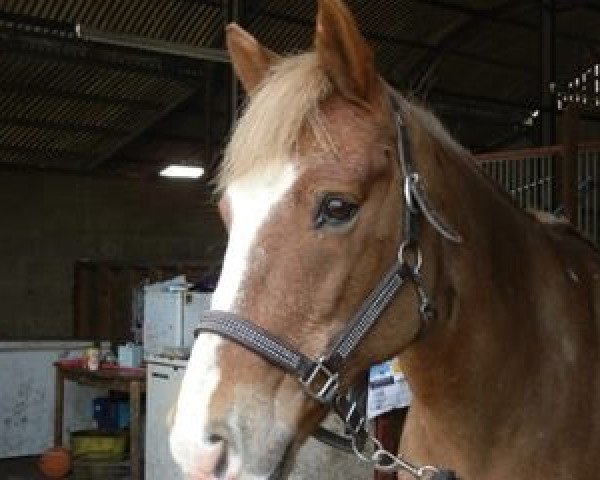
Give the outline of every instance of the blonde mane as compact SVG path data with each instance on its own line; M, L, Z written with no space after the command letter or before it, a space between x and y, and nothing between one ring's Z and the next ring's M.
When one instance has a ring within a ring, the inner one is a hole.
M387 85L389 93L400 107L403 115L408 121L412 120L422 129L439 142L440 146L462 157L471 154L466 148L456 141L432 111L415 100L410 101L392 87Z
M263 169L276 164L281 164L295 152L302 128L307 125L319 143L326 148L332 148L318 105L332 92L332 86L323 69L319 66L316 53L309 52L298 55L283 58L272 67L270 73L249 100L245 109L233 131L230 141L224 153L224 157L218 179L218 189L222 191L227 185L251 171Z
M282 58L272 66L268 75L250 98L232 133L229 143L224 152L224 156L217 179L217 189L220 193L231 183L252 171L260 171L270 167L279 166L296 153L298 139L303 128L308 127L316 140L318 147L326 151L337 151L330 138L319 105L333 92L333 87L325 72L320 66L315 51L301 54ZM413 121L430 135L438 139L441 146L461 156L468 154L467 150L456 142L433 114L428 110L408 100L389 86L389 91L396 99L407 119Z

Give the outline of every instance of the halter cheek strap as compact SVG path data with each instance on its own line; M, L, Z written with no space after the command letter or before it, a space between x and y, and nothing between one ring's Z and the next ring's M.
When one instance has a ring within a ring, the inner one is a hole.
M404 240L399 248L397 260L369 295L328 350L316 360L309 358L290 345L254 323L234 313L213 310L202 312L196 334L200 332L210 332L226 337L267 360L298 379L307 395L319 402L332 408L342 419L351 438L352 449L359 458L372 464L375 469L386 471L406 470L419 480L450 480L456 478L453 472L430 466L418 467L382 448L380 443L370 435L366 428L366 419L355 402L339 392L339 373L352 353L383 314L401 288L409 282L415 286L420 302L419 309L423 327L434 313L434 308L420 278L422 259L418 242L421 213L444 238L458 244L462 239L432 208L422 187L411 157L406 128L400 116L397 112L395 118L397 130L398 154L404 180L405 212ZM370 458L364 455L363 447L369 441L374 452ZM414 261L407 260L408 250L413 252Z
M462 242L462 237L439 213L432 205L423 186L412 159L408 133L407 128L400 114L396 114L395 117L397 134L399 163L405 180L404 187L404 198L407 211L405 218L405 238L410 242L417 242L419 232L416 226L418 217L421 213L433 228L446 239L457 244ZM401 110L398 102L392 94L392 103L396 111Z

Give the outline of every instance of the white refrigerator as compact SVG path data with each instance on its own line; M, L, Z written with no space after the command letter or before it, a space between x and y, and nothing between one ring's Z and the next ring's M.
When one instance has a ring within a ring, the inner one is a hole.
M157 360L147 363L147 404L146 427L145 460L145 480L184 480L184 476L172 458L169 446L169 435L173 420L177 398L187 362L183 360Z
M194 331L198 324L200 312L210 309L210 301L213 294L189 291L185 287L173 286L166 287L156 284L145 288L144 295L144 309L143 332L144 355L145 359L157 355L169 356L175 352L179 356L188 354L194 341Z

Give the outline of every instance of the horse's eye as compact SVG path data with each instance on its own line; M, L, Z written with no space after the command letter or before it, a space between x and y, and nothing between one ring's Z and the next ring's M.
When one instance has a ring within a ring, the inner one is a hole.
M355 216L359 208L357 203L339 195L326 195L322 200L319 206L315 220L315 226L317 229L326 225L333 226L341 226L351 221Z

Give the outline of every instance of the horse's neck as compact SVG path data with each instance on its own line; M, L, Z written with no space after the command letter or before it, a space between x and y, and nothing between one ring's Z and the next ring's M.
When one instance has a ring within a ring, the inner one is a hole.
M414 394L402 444L402 451L410 458L451 466L467 478L491 478L490 469L499 468L502 473L492 478L514 478L506 473L510 462L520 478L526 468L531 471L531 459L548 450L554 438L568 438L586 449L600 449L600 415L581 415L582 411L594 412L600 390L600 349L598 335L600 328L600 258L578 239L568 237L532 219L525 213L512 206L510 201L474 167L446 153L437 151L437 162L416 166L424 178L433 203L465 239L460 246L444 240L431 228L424 225L421 238L424 261L424 280L436 304L437 316L423 333L403 354L401 360ZM532 472L538 478L547 478L550 471L538 463ZM427 158L426 143L415 147L426 151L416 158ZM503 458L506 464L497 466L497 458Z
M433 193L433 202L447 209L451 221L464 238L462 245L453 245L443 240L430 228L424 230L425 266L437 308L437 317L428 332L407 351L403 359L408 377L415 394L415 401L427 406L427 410L447 424L454 421L464 429L470 417L478 416L475 427L486 428L501 416L510 393L505 391L528 381L522 367L536 361L540 327L535 304L535 283L531 277L539 267L537 241L541 242L534 226L521 212L516 211L505 197L493 189L476 169L464 163L452 164L453 158L444 158L425 174L428 187ZM484 404L489 412L476 412ZM431 174L434 169L438 171L438 175ZM493 389L502 389L500 394Z

